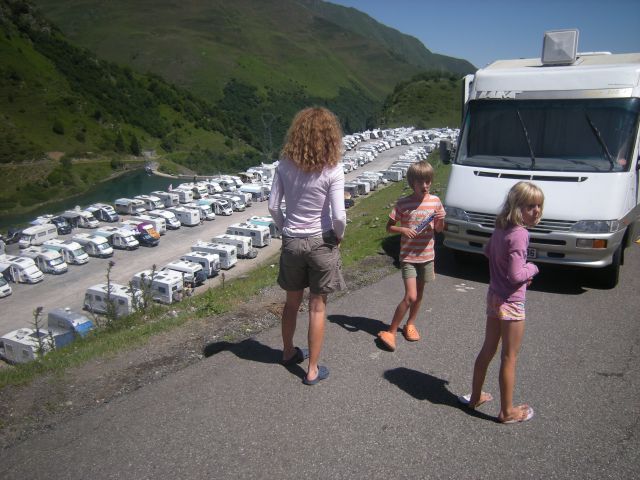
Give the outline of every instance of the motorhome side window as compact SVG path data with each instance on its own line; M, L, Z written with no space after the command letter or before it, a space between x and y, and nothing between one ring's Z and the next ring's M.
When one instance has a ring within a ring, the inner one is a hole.
M534 100L482 100L470 102L461 142L458 163L473 166L507 169L590 172L626 171L630 168L633 142L637 133L640 108L640 98L620 99Z
M119 299L118 302L119 305L125 305L125 301L121 299Z

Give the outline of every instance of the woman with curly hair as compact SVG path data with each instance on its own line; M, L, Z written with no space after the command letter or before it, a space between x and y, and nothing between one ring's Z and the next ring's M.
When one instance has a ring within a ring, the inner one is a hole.
M304 109L296 114L288 131L274 179L269 200L269 211L283 234L278 283L287 292L282 316L283 364L287 366L302 362L308 357L308 369L303 381L307 385L314 385L330 376L328 368L318 364L324 336L327 294L344 289L345 285L342 275L339 245L345 232L346 218L344 203L344 174L340 162L342 151L342 134L339 122L335 115L325 108L314 107ZM308 350L295 347L293 342L298 312L306 287L309 287L309 307ZM281 205L284 199L286 206Z

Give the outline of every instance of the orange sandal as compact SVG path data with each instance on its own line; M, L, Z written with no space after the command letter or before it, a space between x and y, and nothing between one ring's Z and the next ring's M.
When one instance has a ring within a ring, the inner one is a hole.
M396 336L393 334L387 331L382 331L378 333L378 337L383 344L391 351L395 351L396 347Z
M406 325L403 330L403 334L406 340L412 342L419 341L420 337L419 333L414 325Z

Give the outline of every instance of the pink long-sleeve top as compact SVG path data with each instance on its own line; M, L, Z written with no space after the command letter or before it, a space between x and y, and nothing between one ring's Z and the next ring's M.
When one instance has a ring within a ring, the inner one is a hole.
M341 165L325 168L320 172L306 172L301 170L290 160L284 159L279 162L272 185L268 208L276 224L286 236L299 237L316 236L333 229L337 238L342 239L346 226L346 215L344 203L344 173ZM284 198L286 205L286 216L282 210L281 203Z
M527 262L527 250L529 242L529 233L523 226L511 226L505 229L496 228L485 249L485 253L489 259L490 275L490 281L489 290L494 293L505 301L514 302L520 302L525 300L527 282L539 272L535 264Z

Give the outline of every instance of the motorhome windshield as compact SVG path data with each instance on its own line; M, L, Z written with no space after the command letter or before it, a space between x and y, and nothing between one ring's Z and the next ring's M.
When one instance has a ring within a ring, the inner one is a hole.
M589 172L628 171L632 163L632 150L639 123L640 98L621 99L523 100L482 100L470 102L465 122L457 163L471 166L517 170Z
M62 264L64 261L62 257L60 256L50 260L48 262L50 266L56 266Z

